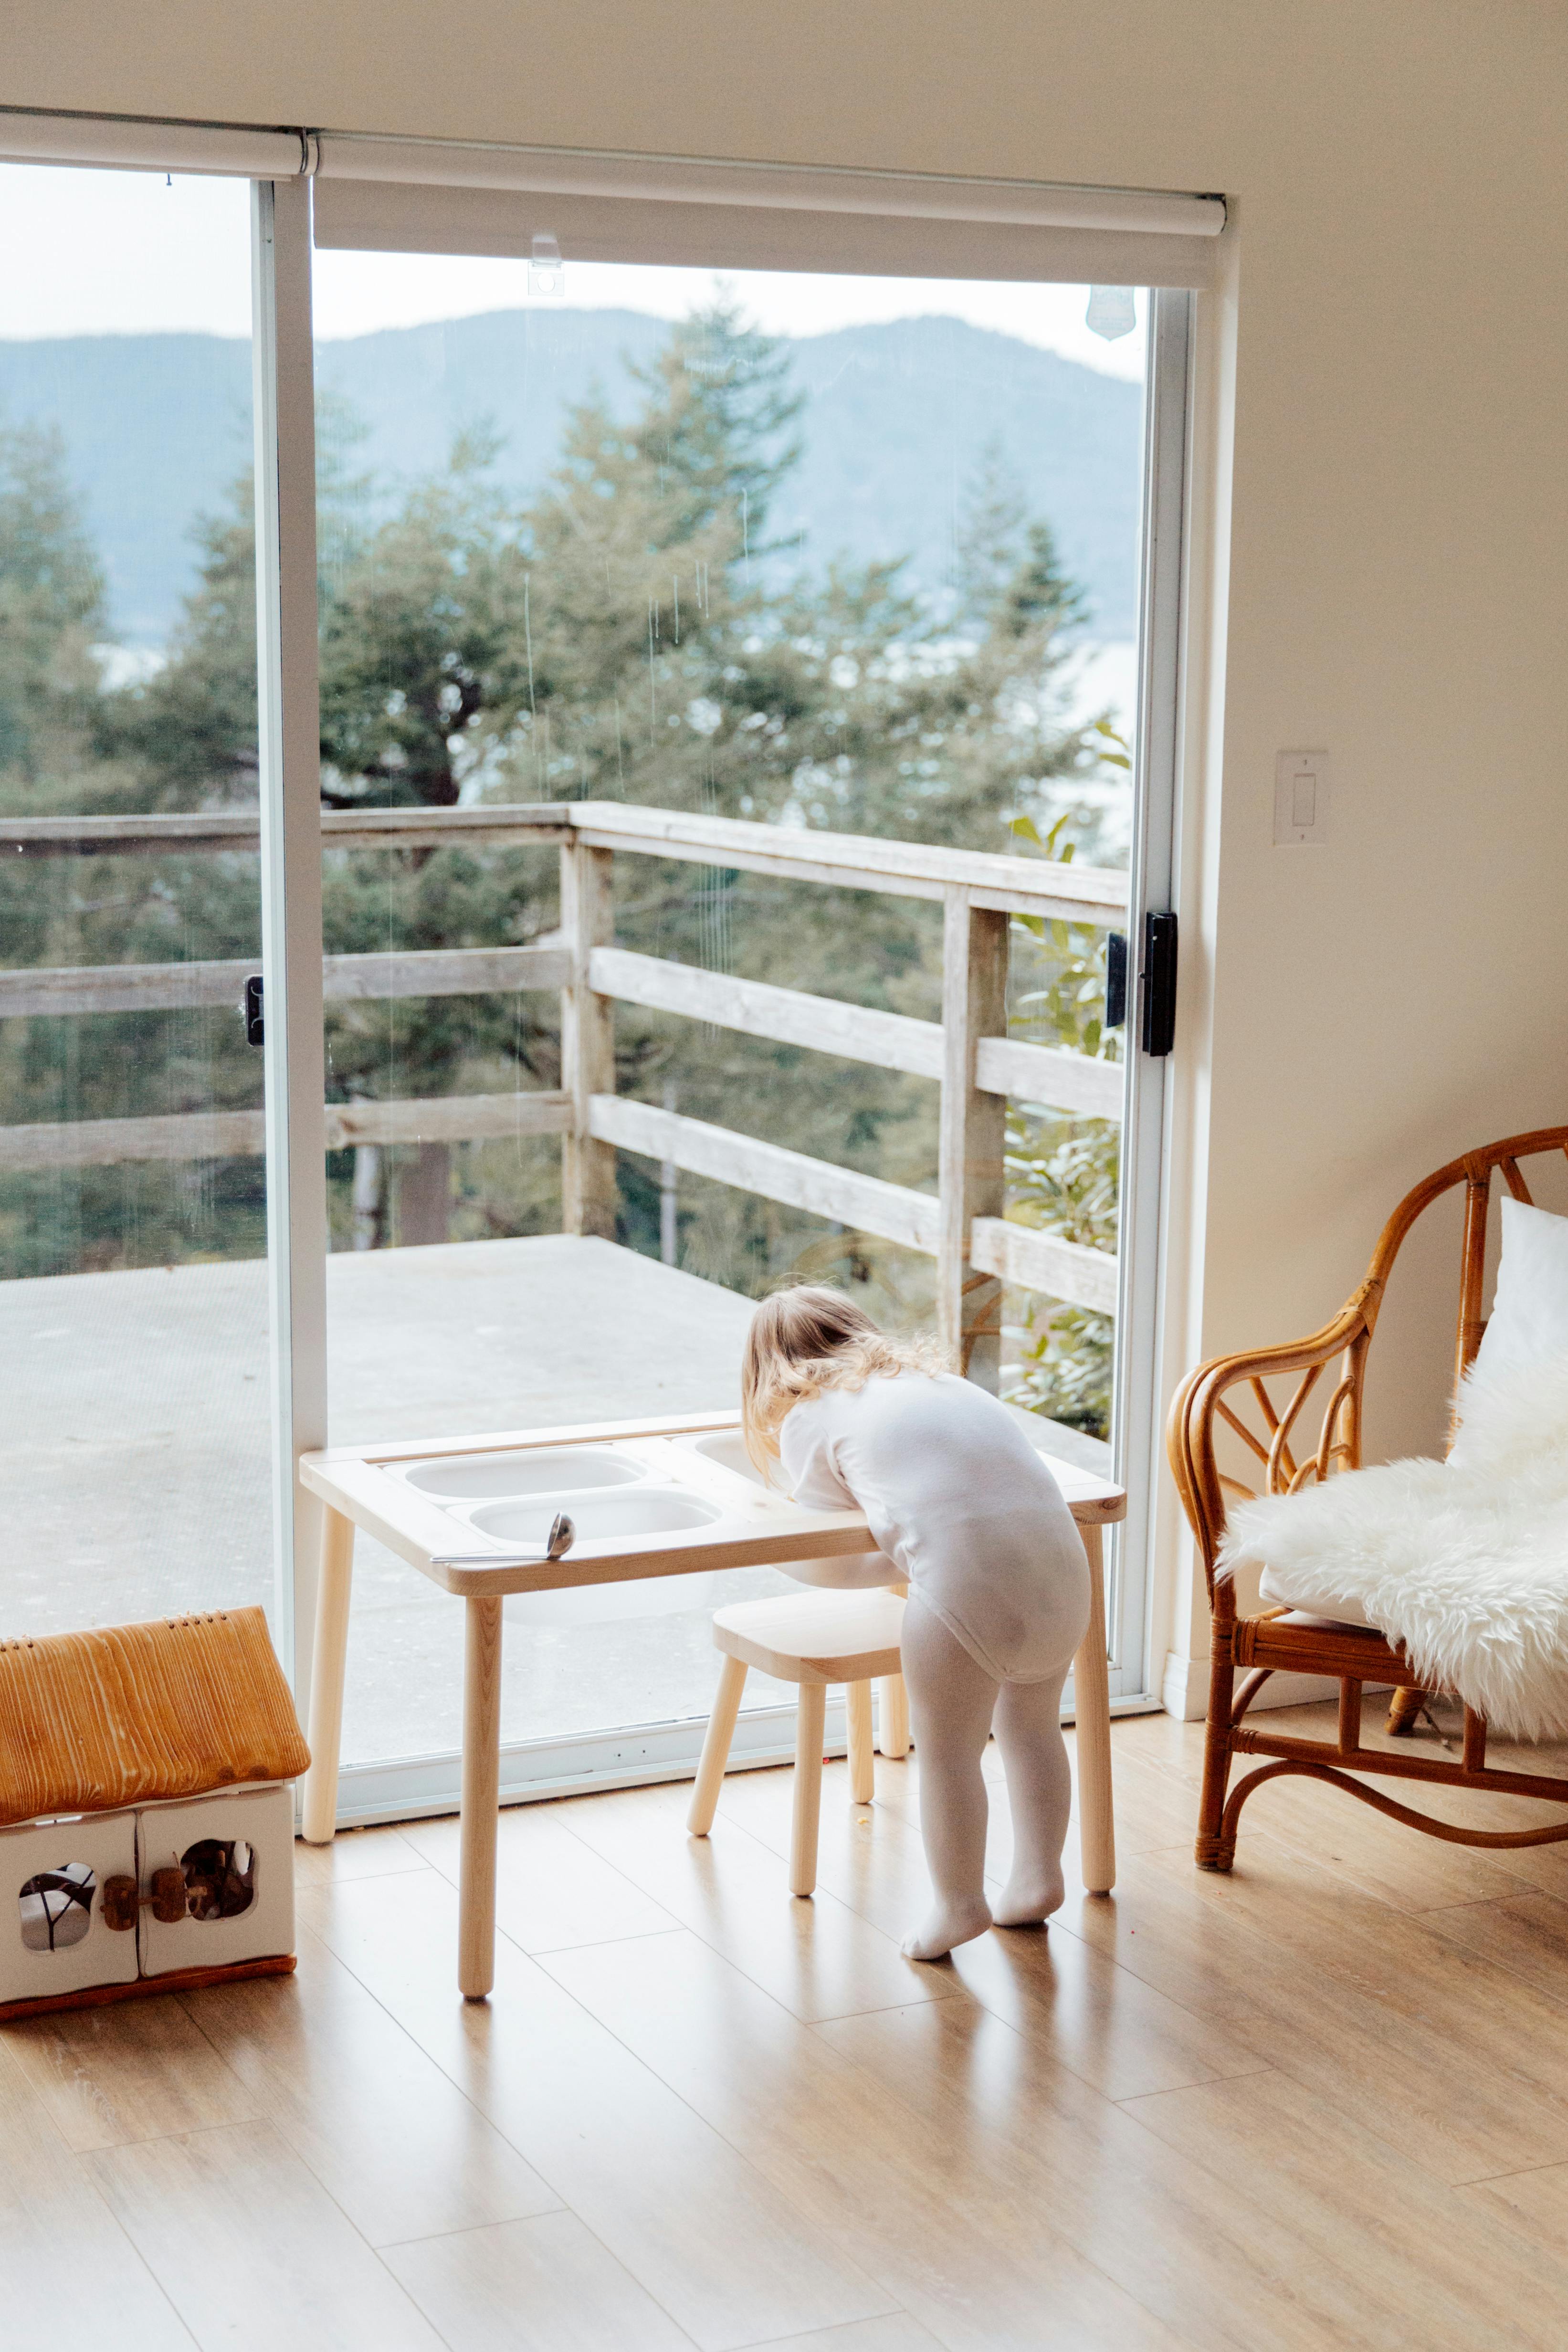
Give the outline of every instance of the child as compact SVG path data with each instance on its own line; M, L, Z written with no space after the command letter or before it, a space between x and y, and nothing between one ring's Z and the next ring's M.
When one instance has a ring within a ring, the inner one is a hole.
M910 1958L935 1959L990 1927L1041 1923L1064 1899L1060 1860L1070 1808L1070 1771L1059 1724L1060 1690L1089 1618L1088 1567L1082 1543L1055 1480L1005 1407L978 1386L943 1371L931 1346L889 1340L853 1302L825 1287L798 1286L763 1301L750 1324L741 1379L747 1449L763 1475L775 1455L797 1500L810 1508L859 1508L909 1590L902 1631L902 1661L921 1769L922 1836L936 1896L934 1911L902 1948ZM994 1916L983 1887L987 1806L981 1759L994 1719L1008 1783L1015 1842L1011 1875Z

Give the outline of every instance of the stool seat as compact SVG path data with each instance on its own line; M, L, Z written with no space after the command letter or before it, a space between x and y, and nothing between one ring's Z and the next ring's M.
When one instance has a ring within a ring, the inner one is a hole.
M780 1680L800 1683L850 1684L898 1674L904 1598L885 1588L866 1590L808 1590L799 1594L737 1603L719 1610L713 1617L713 1640L718 1650Z
M856 1589L809 1588L792 1595L738 1603L719 1609L712 1621L713 1640L724 1661L687 1819L691 1834L704 1837L710 1832L748 1670L754 1669L797 1686L796 1750L790 1864L791 1892L807 1897L815 1887L826 1686L846 1684L851 1791L857 1802L869 1803L873 1796L871 1683L880 1680L883 1752L901 1759L908 1752L909 1736L900 1645L905 1603L901 1589Z

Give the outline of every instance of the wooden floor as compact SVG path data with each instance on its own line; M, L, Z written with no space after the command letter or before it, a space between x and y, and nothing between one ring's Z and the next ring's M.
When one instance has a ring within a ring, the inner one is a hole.
M943 1968L909 1967L897 1948L923 1895L914 1765L879 1768L875 1808L850 1804L842 1765L827 1772L817 1898L795 1904L785 1893L789 1774L731 1779L710 1844L688 1842L679 1786L521 1809L503 1818L499 1984L489 2007L465 2009L453 1991L456 1823L361 1832L300 1857L300 1975L26 2024L0 2038L0 2339L16 2347L90 2337L123 2351L636 2352L772 2346L779 2352L1008 2352L1008 2347L1561 2347L1568 2343L1568 1846L1491 1857L1415 1839L1322 1787L1276 1784L1252 1804L1232 1878L1199 1875L1190 1863L1199 1731L1155 1716L1115 1730L1121 1877L1113 1900L1073 1895L1049 1934L991 1934Z

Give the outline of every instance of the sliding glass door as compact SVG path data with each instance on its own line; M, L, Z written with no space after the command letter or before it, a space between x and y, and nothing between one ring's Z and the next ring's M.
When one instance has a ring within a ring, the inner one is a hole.
M616 852L603 934L616 959L614 1093L629 1136L643 1105L924 1195L938 1186L940 1087L913 1068L802 1044L673 1008L682 991L721 980L875 1009L910 1030L942 1018L942 902L800 879L782 848L816 831L1091 867L1168 905L1169 779L1139 763L1139 703L1174 698L1173 669L1139 616L1175 579L1144 562L1158 352L1179 530L1186 301L1121 289L626 267L334 250L315 265L330 1212L329 1390L334 1443L588 1422L731 1404L748 1301L791 1276L838 1281L889 1322L930 1327L937 1312L934 1260L904 1242L698 1172L631 1140L610 1151L600 1219L584 1223L562 1181L561 819L584 802L763 826L782 846L776 870ZM1124 1010L1107 1002L1107 975L1137 920L1061 921L1021 913L1011 925L1008 1034L1089 1066L1056 1098L1007 1103L1006 1215L1097 1256L1068 1296L1009 1286L990 1373L1008 1398L1051 1421L1057 1451L1108 1470L1151 1360L1152 1269L1123 1250L1125 1167L1158 1186L1159 1073L1130 1091ZM789 1583L763 1570L509 1602L503 1726L510 1785L669 1768L693 1755L711 1692L711 1607ZM345 1738L344 1812L375 1809L450 1780L458 1718L459 1612L417 1572L361 1538ZM1112 1609L1119 1689L1142 1690L1142 1580L1128 1550ZM742 1738L776 1747L788 1695L753 1677Z
M1134 1500L1112 1592L1113 1692L1142 1692L1164 1069L1142 1038L1146 914L1169 908L1190 296L1027 279L580 260L534 236L510 257L368 247L343 236L311 252L305 183L242 181L3 167L0 205L26 266L0 357L0 577L17 622L1 651L0 1243L13 1494L3 1632L273 1598L278 1644L304 1682L317 1532L291 1476L300 1446L692 1413L731 1404L749 1303L783 1278L839 1282L891 1324L952 1327L971 1372L1037 1417L1057 1454L1124 1475ZM712 1606L790 1585L771 1569L509 1602L502 1780L518 1793L689 1765L710 1695ZM417 1573L361 1539L351 1650L342 1808L351 1819L450 1801L455 1792L460 1612ZM942 1255L943 964L981 854L1000 865L1005 994L979 1074L996 1168L959 1265ZM753 1676L739 1751L783 1748L788 1696ZM603 1024L593 1075L572 1064L566 1002ZM252 467L251 295L260 405Z
M5 1510L0 1528L0 1636L40 1633L272 1599L262 1069L243 1022L244 978L259 968L254 566L250 504L249 185L241 181L0 165L0 1349Z

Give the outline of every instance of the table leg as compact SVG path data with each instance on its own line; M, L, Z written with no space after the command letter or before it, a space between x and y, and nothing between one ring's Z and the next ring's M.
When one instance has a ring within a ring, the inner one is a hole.
M1105 1607L1103 1532L1098 1523L1079 1527L1089 1568L1090 1606L1088 1631L1073 1663L1082 1878L1089 1892L1108 1895L1115 1883L1115 1859L1109 1681Z
M342 1728L355 1526L349 1517L329 1507L323 1510L320 1569L314 1621L308 1738L312 1759L305 1780L301 1825L304 1841L317 1845L331 1843L335 1831Z
M495 1897L500 1769L500 1742L503 1601L499 1596L466 1600L464 1719L461 1767L461 1816L458 1985L466 2000L486 1999L494 1982Z

